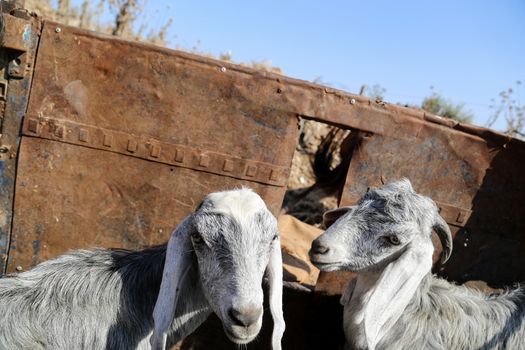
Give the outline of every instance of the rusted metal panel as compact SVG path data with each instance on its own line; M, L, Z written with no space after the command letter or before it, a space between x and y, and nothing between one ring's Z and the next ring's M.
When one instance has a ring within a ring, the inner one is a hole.
M256 86L258 77L219 67L216 62L198 61L172 51L98 35L82 30L46 22L42 31L29 106L23 129L16 188L14 227L8 265L8 271L25 269L70 249L97 246L113 246L134 248L166 241L172 228L209 192L234 187L249 186L260 194L275 214L280 210L298 131L296 114L248 100L237 92L239 85Z
M360 144L353 153L341 202L344 205L354 204L365 193L369 187L378 187L384 183L406 177L410 179L415 189L419 192L429 196L441 204L441 213L449 224L460 225L461 218L468 215L472 199L476 194L492 156L488 151L487 144L481 140L462 139L461 135L452 134L445 130L417 137L403 138L396 138L378 135L362 136Z
M525 187L523 183L525 176L525 167L517 160L525 158L525 149L516 143L503 147L495 146L488 142L474 140L444 131L426 135L422 138L394 138L379 136L364 137L358 148L353 154L341 203L342 205L352 204L363 195L369 186L378 186L383 183L405 177L409 178L417 191L434 199L441 209L441 214L451 226L492 233L525 242L525 221L517 219L525 210Z
M256 94L250 93L254 90L240 86L238 90L245 98L261 104L266 104L284 111L291 111L305 118L315 120L342 127L394 138L422 138L429 134L446 132L452 135L458 135L468 140L488 142L494 147L505 147L512 145L523 148L525 143L519 140L489 129L434 115L423 110L404 107L379 100L372 100L366 97L319 85L270 73L262 73L243 67L231 67L234 69L254 75L260 75L261 79L257 80Z
M269 203L277 203L281 200L283 189L277 186L270 186L180 167L173 167L163 164L80 146L72 145L36 138L24 137L21 144L15 203L15 216L8 270L25 269L70 249L99 246L133 248L161 243L166 241L171 231L189 212L193 211L203 197L211 191L242 186L249 186L259 193Z
M0 275L5 272L10 243L13 211L13 204L19 142L19 131L27 106L31 83L33 63L37 47L40 28L40 22L37 18L22 19L6 14L0 13L5 24L6 31L1 45L8 45L0 47L0 87L1 91L0 102L1 129L0 134ZM16 38L22 40L23 44L15 45L11 30L23 36Z
M213 151L194 148L180 144L167 143L152 138L146 135L135 135L78 123L47 118L27 118L22 129L23 134L97 149L126 155L170 165L208 172L220 175L277 186L286 186L289 168L276 166L272 164L246 160L225 154L218 153Z
M186 68L204 68L207 73L223 81L228 81L228 88L216 92L217 101L229 96L253 105L300 116L340 126L392 137L411 137L422 138L429 134L445 132L476 141L488 142L501 147L516 143L523 147L523 142L488 129L458 122L430 114L424 111L394 105L303 81L267 72L261 72L253 69L182 52L176 52L176 59L183 63ZM130 67L141 67L145 58L141 54L136 57L121 56L119 61L115 63L115 58L109 59L113 50L124 52L132 46L138 52L147 51L156 52L159 57L174 56L174 51L145 44L132 43L85 31L75 29L73 39L61 32L54 32L55 36L51 35L58 26L61 30L66 28L54 23L48 23L47 33L55 41L51 45L74 47L88 51L87 58L71 54L70 59L79 59L78 76L82 76L82 69L92 65L96 67L86 70L101 76L105 85L113 79L120 79L124 74L124 68L110 68L116 63ZM131 112L138 109L137 104L143 103L148 107L162 100L163 92L157 86L145 84L143 97L130 106ZM134 73L137 78L143 80L150 73L161 78L169 73L162 74L164 69L176 69L171 65L165 66L161 58L150 63L151 72ZM115 97L119 103L126 93L116 94L109 88L100 85L101 91L96 97ZM63 53L56 51L56 62L51 62L45 67L58 73L63 62L60 57ZM179 89L177 93L196 98L197 103L202 96L203 89L183 92ZM98 47L86 47L82 42L85 37L106 42ZM72 81L72 86L68 86L68 95L78 95L83 89L78 82ZM180 76L167 86L174 87L180 80ZM139 82L131 87L135 90L141 88ZM84 121L81 111L77 117L79 121ZM56 106L56 111L61 113L60 106ZM107 125L94 124L101 127L107 127ZM108 103L106 107L110 109L112 104ZM273 123L269 119L262 122ZM207 79L200 77L201 82ZM62 119L60 114L55 118ZM111 73L105 78L107 72ZM145 133L150 134L146 128Z
M227 69L222 70L216 61L206 60L198 61L174 51L100 35L91 32L47 22L43 30L35 72L35 78L28 115L33 118L44 117L75 122L136 135L146 135L160 141L209 150L242 158L288 167L295 141L289 134L296 134L296 123L294 114L277 110L270 104L262 104L248 100L238 92L240 84L245 88L254 88L251 94L257 94L258 77ZM274 145L278 145L283 148L278 153Z

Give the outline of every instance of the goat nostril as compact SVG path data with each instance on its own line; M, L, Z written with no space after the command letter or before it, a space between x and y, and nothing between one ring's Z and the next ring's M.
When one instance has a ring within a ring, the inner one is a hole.
M330 250L329 248L323 245L318 241L314 241L313 243L312 250L314 254L321 254L319 255L325 254Z
M232 321L234 321L234 323L238 325L242 325L242 321L238 319L239 313L238 311L232 308L231 307L228 311L228 314Z
M228 310L228 314L231 319L236 325L241 326L247 327L255 323L259 318L262 312L262 308L256 307L250 307L246 308L239 309L231 308Z

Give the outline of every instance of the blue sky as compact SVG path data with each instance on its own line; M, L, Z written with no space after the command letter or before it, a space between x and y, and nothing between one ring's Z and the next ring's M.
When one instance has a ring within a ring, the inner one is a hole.
M207 1L147 0L144 15L153 27L162 25L169 17L174 20L168 37L171 46L186 49L193 48L216 55L228 51L232 52L234 61L269 60L272 64L281 68L286 75L307 80L318 79L333 87L358 94L361 84L379 84L386 89L385 101L420 104L423 98L430 94L430 87L455 102L464 103L466 108L475 114L475 124L483 125L491 113L489 107L492 98L498 99L499 92L515 85L516 80L525 81L525 0L484 1L480 0L358 1ZM525 103L525 86L521 85L521 102ZM504 122L500 121L494 128L504 129Z

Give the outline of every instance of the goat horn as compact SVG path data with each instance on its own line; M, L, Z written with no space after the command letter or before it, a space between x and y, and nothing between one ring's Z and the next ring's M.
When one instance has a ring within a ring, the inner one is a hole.
M432 227L437 234L440 240L443 250L441 256L441 263L444 264L449 258L452 252L453 244L452 235L450 229L448 225L442 217L437 213L433 227Z

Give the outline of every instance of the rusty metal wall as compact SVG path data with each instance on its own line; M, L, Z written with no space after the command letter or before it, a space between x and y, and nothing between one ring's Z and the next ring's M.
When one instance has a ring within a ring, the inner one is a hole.
M46 22L42 30L30 100L22 131L23 135L18 162L14 225L7 271L23 270L70 249L98 246L113 246L133 248L164 242L169 238L170 230L210 192L233 187L248 186L259 192L275 214L279 211L284 194L298 131L296 113L281 111L245 98L246 93L256 93L257 77L231 70L212 61L195 59L172 51L98 35L90 32Z
M68 249L89 245L115 245L133 247L165 240L167 227L172 226L206 193L217 189L244 184L257 188L276 214L279 209L297 136L296 116L313 119L353 130L355 146L340 204L351 204L370 187L402 177L409 177L417 190L435 199L458 240L451 264L439 268L456 280L467 277L480 266L494 260L479 259L489 245L506 241L501 248L510 259L513 275L506 275L499 282L522 276L516 256L523 251L523 221L519 219L525 209L523 180L524 166L518 160L525 156L524 143L486 129L438 117L425 112L388 104L302 81L179 52L121 40L47 22L42 32L28 112L24 121L15 204L15 213L10 269L25 268Z

